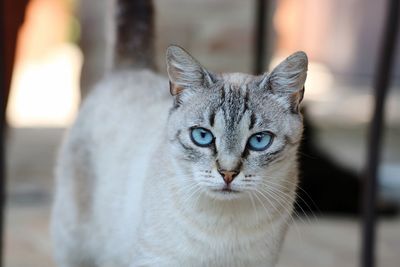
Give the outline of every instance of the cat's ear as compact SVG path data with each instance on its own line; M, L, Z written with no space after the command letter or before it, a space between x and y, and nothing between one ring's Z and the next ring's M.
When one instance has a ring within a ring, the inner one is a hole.
M308 66L308 60L307 56L304 52L300 51L289 56L276 67L273 70L270 74L266 75L260 84L260 87L265 88L269 90L273 93L287 98L290 102L292 110L298 113L299 105L303 98L304 92L304 84L306 79Z
M177 95L187 88L206 86L209 86L214 83L214 79L211 73L206 70L203 66L187 52L182 48L176 45L172 45L167 48L166 56L167 66L167 70L170 82L170 91L172 95Z

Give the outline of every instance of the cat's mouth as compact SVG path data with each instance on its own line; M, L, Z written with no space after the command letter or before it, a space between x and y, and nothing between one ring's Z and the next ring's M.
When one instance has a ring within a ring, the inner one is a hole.
M209 191L208 191L210 195L213 199L224 200L222 201L227 201L239 198L242 196L242 191L234 189L230 188L232 187L225 186L224 187L218 188L214 188Z
M213 189L212 191L225 194L231 194L240 193L240 191L236 190L233 189L227 186L223 187L225 188L219 189Z

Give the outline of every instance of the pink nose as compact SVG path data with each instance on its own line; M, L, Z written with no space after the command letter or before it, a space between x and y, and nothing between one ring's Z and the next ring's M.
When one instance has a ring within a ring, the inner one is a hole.
M229 185L239 173L238 171L232 171L218 170L219 174L220 173L224 180L227 185Z

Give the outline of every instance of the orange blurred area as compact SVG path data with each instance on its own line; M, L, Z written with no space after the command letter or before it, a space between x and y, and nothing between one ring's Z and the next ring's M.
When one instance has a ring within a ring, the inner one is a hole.
M24 24L22 26L19 33L17 52L17 62L22 60L25 61L41 60L48 55L49 51L67 41L68 27L71 14L68 10L68 6L66 1L52 0L33 0L28 5L26 11Z
M7 119L11 126L19 127L38 126L65 126L71 123L76 113L79 101L79 92L78 88L80 67L82 63L82 57L78 47L68 42L72 17L72 9L69 1L44 0L32 0L26 9L25 20L19 32L17 49L7 113Z

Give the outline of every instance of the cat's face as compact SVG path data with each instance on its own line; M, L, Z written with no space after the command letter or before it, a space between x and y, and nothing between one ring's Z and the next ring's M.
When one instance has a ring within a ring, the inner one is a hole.
M302 132L302 119L297 108L302 97L307 65L307 60L303 52L293 55L277 67L270 75L254 76L243 74L212 74L207 71L182 49L174 46L169 48L167 56L168 70L171 83L171 92L176 98L169 118L168 133L174 165L179 171L182 184L190 190L194 188L218 199L231 199L247 196L249 192L261 192L265 186L279 184L295 166L297 148Z

